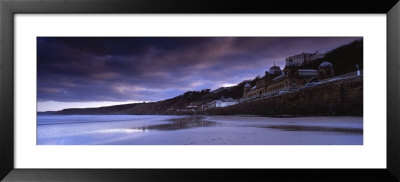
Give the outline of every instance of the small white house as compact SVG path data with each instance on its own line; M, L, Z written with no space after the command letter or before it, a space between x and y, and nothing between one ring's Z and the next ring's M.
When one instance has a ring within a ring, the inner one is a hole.
M224 107L225 107L237 104L238 102L237 100L230 98L220 98L222 99L212 101L207 104L207 108Z
M232 102L226 101L220 101L220 100L216 102L216 107L225 107L237 104L237 101L230 101Z

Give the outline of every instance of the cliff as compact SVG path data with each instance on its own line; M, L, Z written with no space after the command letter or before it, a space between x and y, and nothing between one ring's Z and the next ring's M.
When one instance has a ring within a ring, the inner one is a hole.
M260 115L350 115L363 116L363 80L362 76L333 81L307 88L303 88L297 91L257 100L223 108L218 108L206 111L206 114L213 115L249 114Z
M324 89L319 87L315 88L308 88L297 93L292 93L289 95L274 97L267 101L266 100L254 103L243 104L219 110L211 111L204 114L263 114L270 115L283 113L300 114L325 114L332 115L341 114L358 115L362 114L362 79L361 77L361 93L356 93L361 96L358 98L361 103L357 103L352 111L345 109L353 107L353 104L346 105L348 99L352 99L352 97L347 98L347 96L340 95L341 91L336 89L343 88L347 93L348 87L360 87L345 84L328 86ZM257 77L249 81L244 81L234 86L226 88L221 88L214 91L207 90L197 91L189 91L183 94L173 98L156 102L144 103L139 103L111 106L95 108L73 109L65 109L50 114L187 114L193 112L177 111L185 108L190 105L200 106L207 103L222 97L229 98L238 99L243 96L244 83L248 82L253 86L259 78ZM300 69L318 69L319 64L325 60L330 61L334 67L335 75L340 75L346 73L355 71L355 65L358 64L362 70L363 62L363 41L359 40L346 45L341 46L329 52L324 59L320 59L308 64L302 65ZM335 99L345 99L344 105L338 105L333 107L336 103ZM316 97L322 98L321 103L317 102ZM360 84L355 82L352 84ZM361 110L359 109L361 104ZM267 108L266 112L264 108ZM337 95L332 95L334 93Z

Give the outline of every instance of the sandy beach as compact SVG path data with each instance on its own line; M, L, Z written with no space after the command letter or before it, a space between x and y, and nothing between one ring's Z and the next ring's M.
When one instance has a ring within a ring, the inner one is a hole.
M46 116L38 116L37 145L44 145L162 145L363 145L363 121L362 117L341 116L323 117L303 117L279 118L252 116L181 116L159 115L50 115Z

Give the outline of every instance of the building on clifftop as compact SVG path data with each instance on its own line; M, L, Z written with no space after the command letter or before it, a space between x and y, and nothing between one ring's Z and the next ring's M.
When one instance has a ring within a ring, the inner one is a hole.
M303 53L288 57L285 60L287 65L290 62L298 66L312 62L315 60L324 58L326 54L327 53L322 54L317 51L314 53Z
M285 66L283 70L278 66L275 65L271 67L260 80L256 81L256 85L252 87L248 82L244 87L244 91L242 99L243 100L279 93L281 91L288 91L306 85L308 81L312 78L326 78L333 77L334 75L333 65L329 62L325 61L318 66L318 70L314 69L299 69L299 65L292 61L288 61Z

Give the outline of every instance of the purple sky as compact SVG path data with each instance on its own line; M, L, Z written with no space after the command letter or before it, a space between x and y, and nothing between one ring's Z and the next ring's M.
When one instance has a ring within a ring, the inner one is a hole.
M84 107L108 105L119 103L147 101L156 101L171 98L191 90L214 89L239 83L244 80L253 78L258 75L262 75L274 62L283 69L285 58L302 52L325 52L352 41L361 37L207 37L88 37L38 37L37 44L38 80L37 84L38 94L38 111L55 110L71 107Z

